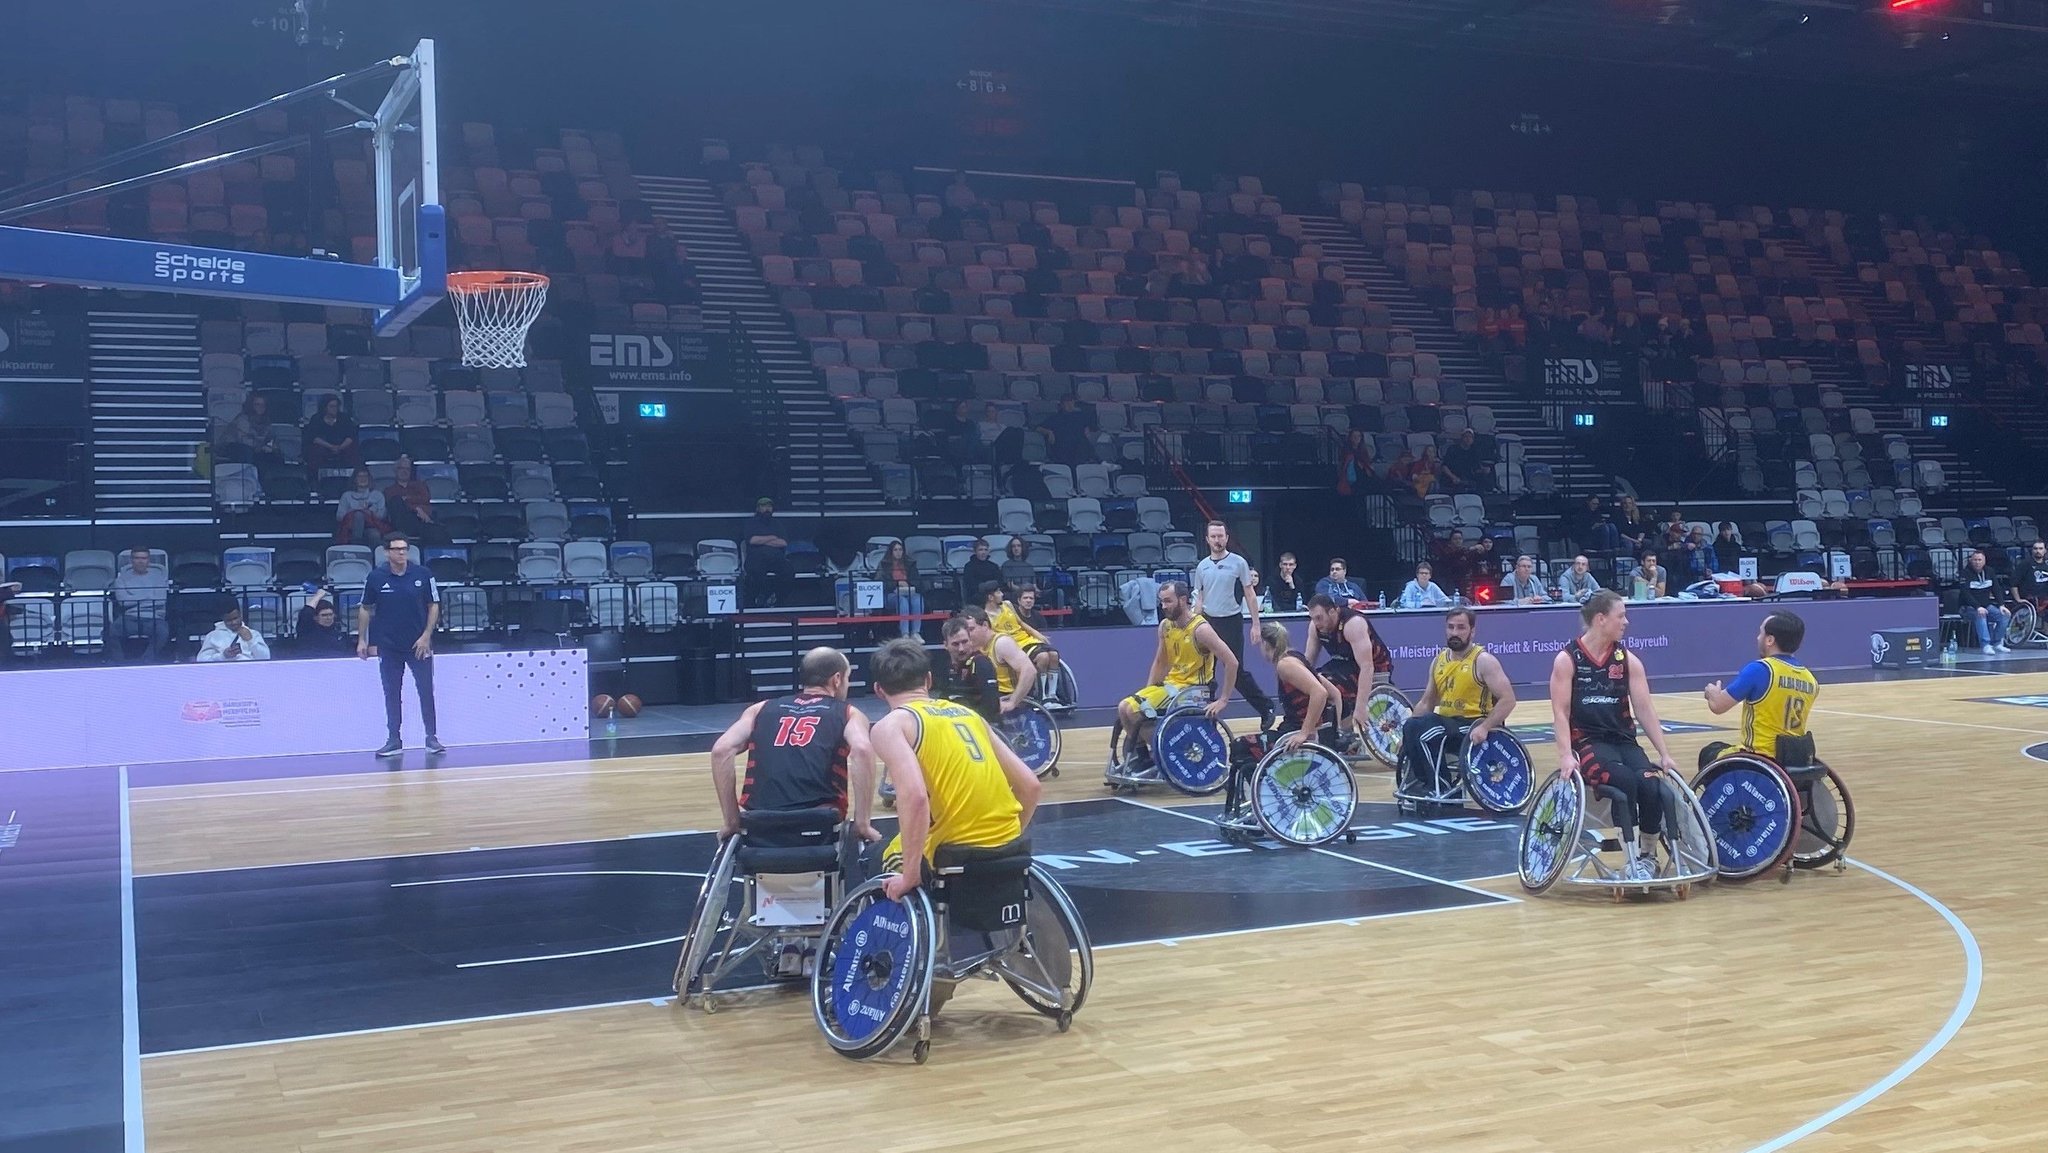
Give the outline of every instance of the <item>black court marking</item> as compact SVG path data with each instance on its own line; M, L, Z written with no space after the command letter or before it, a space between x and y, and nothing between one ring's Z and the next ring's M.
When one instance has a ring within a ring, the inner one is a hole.
M2048 709L2048 694L2030 694L1965 699L1972 703L1988 703L2024 707Z
M142 1047L151 1054L669 996L681 928L700 883L712 856L713 835L694 833L548 846L144 877L135 880ZM1345 854L1227 845L1186 815L1107 799L1041 807L1032 825L1033 849L1073 897L1099 947L1498 903L1506 898L1368 864L1384 841L1365 840Z
M1526 744L1546 743L1554 740L1554 726L1549 724L1509 725L1510 732ZM1667 734L1731 731L1724 726L1669 720L1661 720L1662 729Z
M2048 762L2048 742L2027 745L2022 750L2024 756L2039 761Z

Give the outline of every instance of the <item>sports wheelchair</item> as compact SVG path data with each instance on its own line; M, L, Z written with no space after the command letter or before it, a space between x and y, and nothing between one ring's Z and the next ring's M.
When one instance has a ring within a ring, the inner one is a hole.
M1270 735L1262 733L1235 739L1231 743L1232 766L1222 810L1214 820L1226 840L1255 839L1262 835L1295 847L1314 847L1341 836L1349 843L1357 839L1350 827L1357 799L1357 788L1348 761L1326 745L1308 740L1292 749L1279 748Z
M1068 662L1063 657L1058 661L1059 681L1057 693L1048 693L1044 687L1044 678L1040 679L1039 685L1033 690L1033 700L1042 703L1050 710L1067 711L1076 708L1079 698L1078 683Z
M1839 872L1847 868L1844 854L1855 829L1853 802L1841 777L1816 757L1811 736L1779 739L1776 758L1714 745L1702 752L1704 763L1692 781L1715 839L1722 878L1733 881L1750 880L1775 869L1786 883L1795 869L1815 870L1833 864Z
M2048 620L2044 620L2043 606L2033 601L2021 599L2013 604L2007 630L2009 643L2015 645L2048 643Z
M881 1056L914 1031L913 1059L922 1065L929 1055L931 1017L963 981L973 978L1003 981L1033 1010L1052 1019L1063 1033L1087 998L1093 979L1092 947L1076 908L1060 885L1033 860L1028 836L996 847L941 846L927 882L898 902L885 898L881 877L854 888L827 920L812 984L813 1016L832 1049L854 1060Z
M1368 690L1365 709L1367 724L1356 732L1356 738L1365 751L1384 768L1398 770L1400 766L1403 728L1412 713L1412 703L1405 693L1391 685L1376 685Z
M1225 788L1231 771L1231 734L1226 724L1203 713L1210 699L1208 686L1188 686L1175 692L1160 711L1145 710L1151 729L1148 741L1129 742L1121 726L1112 731L1105 785L1114 791L1131 791L1161 782L1188 796L1209 796Z
M778 982L809 978L828 913L856 869L852 834L834 808L818 809L741 812L741 833L725 840L714 856L687 926L672 985L681 1005L694 1001L709 1013L717 985L752 960L759 969L743 976Z
M1062 745L1062 730L1045 704L1035 698L1025 700L1016 710L1002 716L993 729L1040 779L1059 776L1058 760Z
M1460 808L1467 796L1490 813L1520 813L1530 801L1534 780L1531 758L1518 738L1503 728L1490 732L1483 744L1475 748L1465 739L1464 732L1446 717L1440 738L1428 743L1422 754L1429 763L1422 774L1406 763L1396 771L1393 793L1398 811L1425 814L1436 810Z
M1715 841L1698 797L1677 772L1660 771L1660 789L1665 806L1661 844L1666 862L1654 880L1628 880L1616 858L1623 852L1606 787L1590 788L1582 774L1567 780L1553 771L1535 791L1518 843L1517 862L1521 884L1530 894L1543 894L1559 882L1608 889L1618 901L1629 891L1673 890L1682 900L1690 895L1692 886L1715 877L1718 870Z

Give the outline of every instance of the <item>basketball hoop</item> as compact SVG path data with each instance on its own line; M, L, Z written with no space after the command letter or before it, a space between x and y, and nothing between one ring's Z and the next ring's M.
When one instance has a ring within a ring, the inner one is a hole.
M512 271L482 271L478 272L452 272L447 275L446 292L455 311L461 333L464 365L481 368L521 368L525 366L525 337L545 304L549 283L546 275Z

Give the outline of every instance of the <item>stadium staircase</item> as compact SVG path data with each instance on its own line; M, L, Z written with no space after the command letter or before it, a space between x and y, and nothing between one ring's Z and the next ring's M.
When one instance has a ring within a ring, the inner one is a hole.
M202 382L199 319L191 314L135 311L92 311L87 313L91 437L95 519L104 525L213 524L211 483L194 470L194 449L208 438L208 415Z
M717 329L736 322L755 348L788 422L782 438L789 454L789 511L815 511L829 515L885 511L889 508L881 488L830 399L801 341L761 276L758 264L709 181L693 177L637 176L641 194L653 214L680 240L696 273L706 322Z
M1543 422L1542 414L1470 343L1456 333L1439 311L1416 295L1412 289L1367 247L1354 229L1332 216L1300 215L1302 239L1318 244L1325 255L1337 259L1345 269L1347 284L1363 287L1372 301L1386 306L1395 324L1411 332L1418 351L1435 353L1447 377L1465 383L1468 404L1482 404L1492 408L1498 432L1520 436L1526 464L1548 465L1560 496L1608 495L1613 489L1612 480L1586 464L1558 432Z
M1940 464L1947 487L1939 493L1922 494L1929 510L1951 511L1958 508L1978 512L2007 505L2011 494L1974 465L1960 456L1944 440L1910 424L1896 404L1873 388L1858 367L1838 361L1815 358L1808 361L1817 385L1840 392L1847 406L1869 408L1879 434L1903 436L1915 460L1933 460ZM1914 320L1907 311L1852 275L1789 228L1773 238L1791 259L1803 261L1824 294L1838 297L1863 314L1892 342L1911 340L1961 356L1948 349L1940 329Z

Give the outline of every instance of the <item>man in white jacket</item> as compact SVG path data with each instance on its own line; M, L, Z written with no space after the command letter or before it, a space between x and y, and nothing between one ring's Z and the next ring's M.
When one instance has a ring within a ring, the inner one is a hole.
M232 606L204 639L196 660L202 662L268 660L271 654L267 641L260 633L244 623L240 606Z

